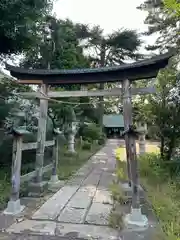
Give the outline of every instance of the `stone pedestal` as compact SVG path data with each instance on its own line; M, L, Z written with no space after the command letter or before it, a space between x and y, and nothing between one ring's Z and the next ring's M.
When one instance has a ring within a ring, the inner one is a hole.
M47 189L48 183L44 181L42 182L31 182L28 187L29 187L29 191L28 196L31 197L39 197L43 196L43 192Z
M52 175L50 181L48 183L48 187L49 189L59 187L61 185L61 181L59 180L58 175Z
M55 145L54 143L53 150L53 162L52 173L50 181L48 183L48 188L52 190L53 189L58 187L59 185L60 187L60 182L58 178L57 171L58 167L59 155L59 144L58 137L61 133L62 136L62 132L57 129L55 129L53 130Z
M74 150L75 140L75 135L74 134L70 134L69 137L68 150L68 152L72 153L76 153L75 148Z
M146 141L147 125L144 123L140 122L138 123L137 124L138 128L137 129L139 133L139 155L141 155L146 153Z
M139 155L145 154L146 152L146 145L145 134L141 134L139 137Z
M136 209L133 209L132 207L131 212L131 213L126 215L124 219L125 224L128 226L144 227L148 227L148 220L146 216L141 213L141 209L140 208Z

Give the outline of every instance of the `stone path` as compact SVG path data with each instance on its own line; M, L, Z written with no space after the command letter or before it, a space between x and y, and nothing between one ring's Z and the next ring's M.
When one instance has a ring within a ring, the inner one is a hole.
M106 146L90 159L87 164L82 167L65 185L39 208L32 216L30 219L26 219L21 222L15 223L6 229L6 232L13 234L20 234L19 237L13 239L104 239L102 240L111 239L118 239L118 232L108 227L108 217L112 207L112 204L109 192L109 186L114 178L115 160L113 150L117 148L119 141L117 140L108 140Z

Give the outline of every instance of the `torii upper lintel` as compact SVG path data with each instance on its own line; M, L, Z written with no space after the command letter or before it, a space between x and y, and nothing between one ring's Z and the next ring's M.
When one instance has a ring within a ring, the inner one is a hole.
M168 64L168 60L172 57L173 54L169 52L169 53L164 54L153 57L149 59L144 60L133 63L110 67L92 68L83 69L61 70L54 70L36 69L38 70L32 69L24 69L19 67L15 67L11 65L6 64L6 69L10 71L11 75L19 80L20 83L29 84L40 84L44 83L48 85L75 84L89 84L94 83L117 82L121 82L126 79L132 81L140 79L144 79L153 78L157 76L159 69L164 68Z

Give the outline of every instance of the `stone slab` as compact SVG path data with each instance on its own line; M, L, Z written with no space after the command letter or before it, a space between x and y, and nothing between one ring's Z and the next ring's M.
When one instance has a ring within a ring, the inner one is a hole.
M9 233L33 233L39 235L55 235L55 233L56 223L51 221L38 221L30 220L26 220L24 221L19 223L15 223L9 227L6 231Z
M79 208L87 208L89 207L93 197L94 197L95 191L96 193L96 188L92 186L93 187L83 187L78 190L69 202L68 205L68 207Z
M78 238L89 240L120 240L120 238L118 238L118 231L112 229L108 227L101 226L97 226L81 224L68 224L62 223L64 224L58 223L57 226L56 231L56 235L61 236L61 237L66 236L68 240L69 239L80 239Z
M84 179L85 178L81 176L77 176L75 177L71 178L73 179L68 180L67 185L76 186L81 185L83 183Z
M105 190L102 190L98 189L95 194L94 199L93 197L93 202L105 204L109 204L112 205L113 203L110 192Z
M41 206L39 210L36 211L32 217L32 219L38 219L51 220L55 220L55 219L59 214L60 212L65 206L78 189L78 187L70 186L65 186L62 188L55 194L45 203Z
M83 186L93 185L96 186L98 185L100 178L100 174L93 174L93 171L83 182Z
M59 218L58 216L58 220L59 222L70 223L74 223L79 224L84 222L85 215L87 210L85 209L87 208L80 208L66 207L60 214Z
M109 221L108 221L112 206L107 204L97 203L93 203L88 213L86 218L85 223L99 225L103 225L107 226L109 225Z
M2 212L0 215L0 231L2 231L7 228L14 223L14 222L16 218L15 216L8 215L4 215Z

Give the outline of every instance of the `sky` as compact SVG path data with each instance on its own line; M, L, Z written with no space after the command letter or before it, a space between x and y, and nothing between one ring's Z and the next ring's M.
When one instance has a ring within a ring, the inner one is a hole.
M57 17L63 19L68 18L75 22L84 23L94 25L100 25L104 30L104 34L108 34L112 32L121 28L136 29L140 32L147 30L147 26L143 23L147 14L146 12L138 10L137 7L144 1L142 0L83 0L56 0L56 2L54 5L54 11ZM153 37L144 37L143 39L146 43L150 44L154 42L155 38Z

